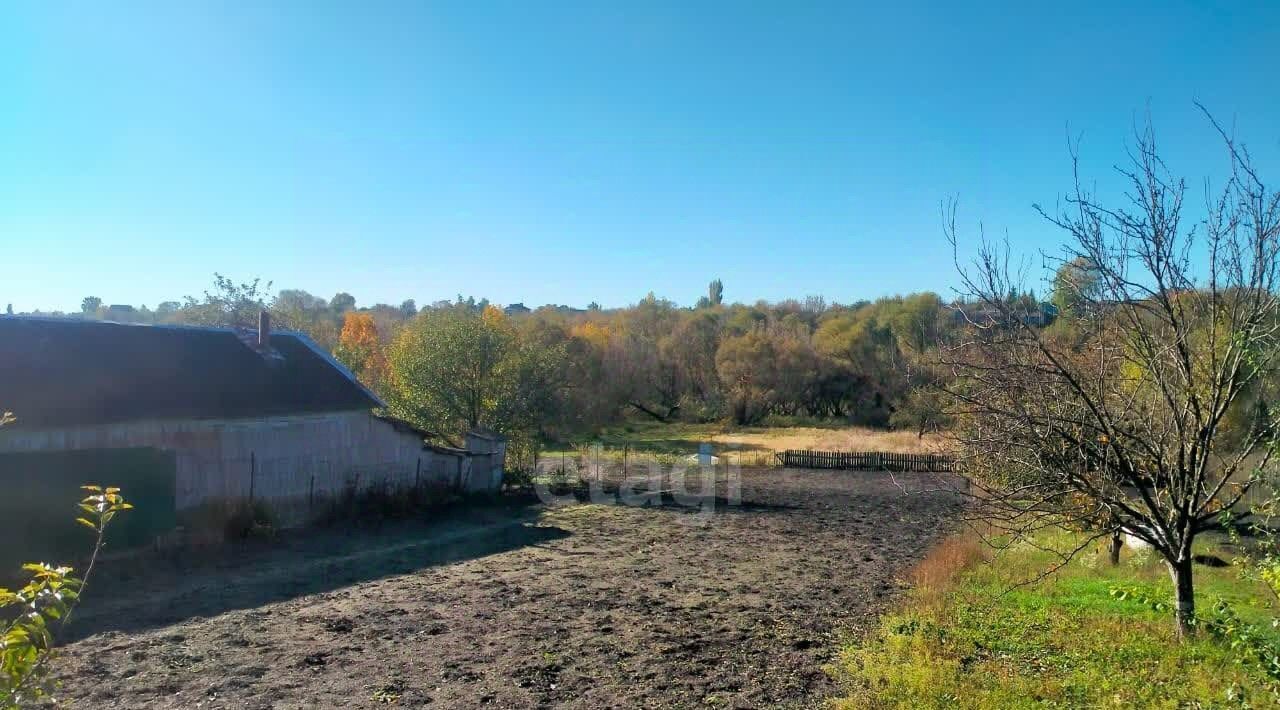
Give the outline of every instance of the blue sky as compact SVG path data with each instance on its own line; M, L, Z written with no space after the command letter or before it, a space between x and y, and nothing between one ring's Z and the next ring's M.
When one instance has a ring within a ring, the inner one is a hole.
M724 280L729 301L821 294L837 302L926 289L946 292L956 279L938 215L940 201L958 195L963 228L1004 232L1025 252L1053 246L1059 238L1031 209L1069 187L1066 131L1083 134L1083 170L1107 190L1135 123L1149 105L1169 161L1199 192L1202 175L1222 175L1225 155L1191 101L1200 100L1245 138L1265 172L1280 174L1280 5L1275 3L1007 4L651 2L195 2L5 3L0 7L0 300L18 308L76 308L83 295L147 306L203 290L216 270L241 280L256 275L327 297L347 289L363 304L451 298L460 292L501 302L625 305L649 292L692 304L714 276Z

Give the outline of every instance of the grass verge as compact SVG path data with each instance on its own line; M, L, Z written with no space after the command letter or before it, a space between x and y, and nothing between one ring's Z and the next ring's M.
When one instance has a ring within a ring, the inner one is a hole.
M1171 586L1164 568L1152 555L1125 550L1120 566L1110 567L1100 544L1045 580L1017 587L1053 566L1054 556L1027 544L994 555L977 541L959 536L940 545L911 574L912 589L901 610L883 616L880 627L867 638L845 648L832 672L848 686L848 696L835 704L840 708L1213 708L1272 707L1275 700L1261 671L1238 662L1239 654L1204 630L1189 642L1178 642L1169 612L1111 594L1114 588L1130 589L1152 599L1171 599ZM1267 628L1277 613L1270 595L1258 584L1242 580L1234 568L1196 567L1197 606L1208 611L1218 599L1227 600L1242 620ZM1065 546L1071 533L1061 532L1042 542Z

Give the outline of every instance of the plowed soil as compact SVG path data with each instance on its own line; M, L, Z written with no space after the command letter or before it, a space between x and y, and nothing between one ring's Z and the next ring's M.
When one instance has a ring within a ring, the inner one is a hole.
M221 547L203 552L107 563L88 592L59 665L60 699L81 708L309 708L444 707L472 708L811 707L838 690L825 672L843 634L866 628L901 587L900 576L952 524L961 503L943 491L905 493L900 484L922 490L924 477L852 472L761 470L742 472L740 503L728 506L723 482L714 498L650 497L645 506L513 500L455 511L444 518L293 532L277 540Z

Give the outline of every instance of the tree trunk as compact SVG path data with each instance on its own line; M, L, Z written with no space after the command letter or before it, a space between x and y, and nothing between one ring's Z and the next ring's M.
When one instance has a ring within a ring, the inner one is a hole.
M1192 634L1194 630L1194 619L1195 615L1192 560L1188 557L1168 564L1175 592L1175 611L1177 631L1181 637L1186 637Z
M651 409L640 402L633 401L629 404L636 409L648 415L658 421L664 423L669 423L669 417Z
M1112 566L1118 566L1120 561L1120 553L1124 542L1121 530L1117 529L1113 531L1109 546L1109 561Z

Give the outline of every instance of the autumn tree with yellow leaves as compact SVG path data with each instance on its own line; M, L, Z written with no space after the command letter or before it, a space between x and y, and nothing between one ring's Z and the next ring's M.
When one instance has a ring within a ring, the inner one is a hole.
M374 391L380 391L387 377L388 363L381 338L372 315L349 310L345 315L337 347L334 356L356 375L359 380Z

